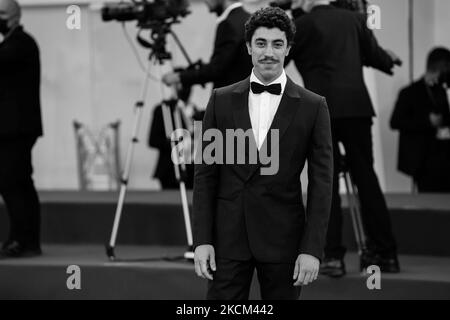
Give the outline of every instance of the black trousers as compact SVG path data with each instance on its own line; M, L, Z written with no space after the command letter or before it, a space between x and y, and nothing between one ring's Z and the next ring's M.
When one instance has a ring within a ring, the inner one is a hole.
M25 247L32 249L40 248L40 208L39 199L32 178L33 169L31 151L37 139L33 137L23 137L19 138L0 138L0 193L5 203L9 218L10 228L8 240L18 242Z
M332 132L335 164L332 205L327 235L327 243L325 249L325 257L342 259L347 249L342 245L342 234L343 220L340 195L339 194L339 151L338 142L342 143L346 151L347 162L352 178L358 189L361 207L361 211L364 228L368 239L368 250L386 257L396 256L396 244L392 229L390 214L376 175L373 166L374 165L372 135L371 129L372 123L372 118L351 118L347 119L332 119Z
M423 164L422 168L420 168L415 179L420 193L450 193L450 141L444 140L445 141L433 140L429 146L428 153Z
M215 273L213 273L213 280L208 282L207 300L248 300L252 280L254 271L256 269L260 286L261 296L262 300L298 300L300 296L301 288L292 286L294 283L293 276L295 264L286 264L261 263L254 260L242 261L238 261L222 259L217 259L216 264L217 268Z

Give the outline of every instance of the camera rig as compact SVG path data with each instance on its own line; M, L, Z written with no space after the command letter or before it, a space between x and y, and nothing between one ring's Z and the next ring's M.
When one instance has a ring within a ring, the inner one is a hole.
M173 24L180 23L180 19L191 13L188 9L189 5L188 0L155 0L151 1L147 0L133 0L130 2L106 3L101 10L102 20L106 22L111 21L126 22L136 20L139 30L137 38L138 43L151 51L149 59L155 58L162 64L164 60L171 60L171 54L166 49L166 39L168 34L172 35L186 58L191 65L191 62L184 48L175 33L172 32L171 28ZM146 40L141 34L146 30L150 30L150 41Z

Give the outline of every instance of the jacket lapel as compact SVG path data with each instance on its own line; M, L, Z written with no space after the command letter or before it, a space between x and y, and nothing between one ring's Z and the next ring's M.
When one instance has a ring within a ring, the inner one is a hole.
M235 129L243 129L245 133L250 129L250 145L245 145L245 160L247 165L250 166L257 165L255 164L249 164L249 149L257 150L257 146L252 129L251 121L249 111L248 102L250 83L250 76L246 80L242 81L239 85L233 92L233 117Z
M265 148L269 148L271 143L280 143L290 124L293 120L299 108L300 100L300 95L293 81L288 77L285 89L281 100L276 113L272 122L271 126L263 143L262 149ZM258 160L258 164L251 167L247 180L248 181L262 165ZM279 130L279 141L270 141L271 131L275 129ZM247 114L248 112L248 105L247 107Z

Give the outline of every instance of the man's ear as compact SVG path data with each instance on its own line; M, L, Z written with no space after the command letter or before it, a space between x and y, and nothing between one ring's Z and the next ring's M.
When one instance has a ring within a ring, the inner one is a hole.
M250 55L252 55L252 53L251 44L248 42L246 42L246 44L249 56Z
M287 47L286 56L288 56L290 52L291 49L291 45L288 45Z

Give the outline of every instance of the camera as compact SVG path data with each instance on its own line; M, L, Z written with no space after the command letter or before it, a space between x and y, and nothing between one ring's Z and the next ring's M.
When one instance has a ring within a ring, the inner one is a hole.
M134 0L131 2L106 3L101 10L102 20L106 22L113 20L123 22L135 20L138 22L138 26L142 28L150 28L155 25L168 24L175 22L180 17L184 17L191 12L188 10L189 4L188 0L151 0L153 1L144 0L140 1Z

